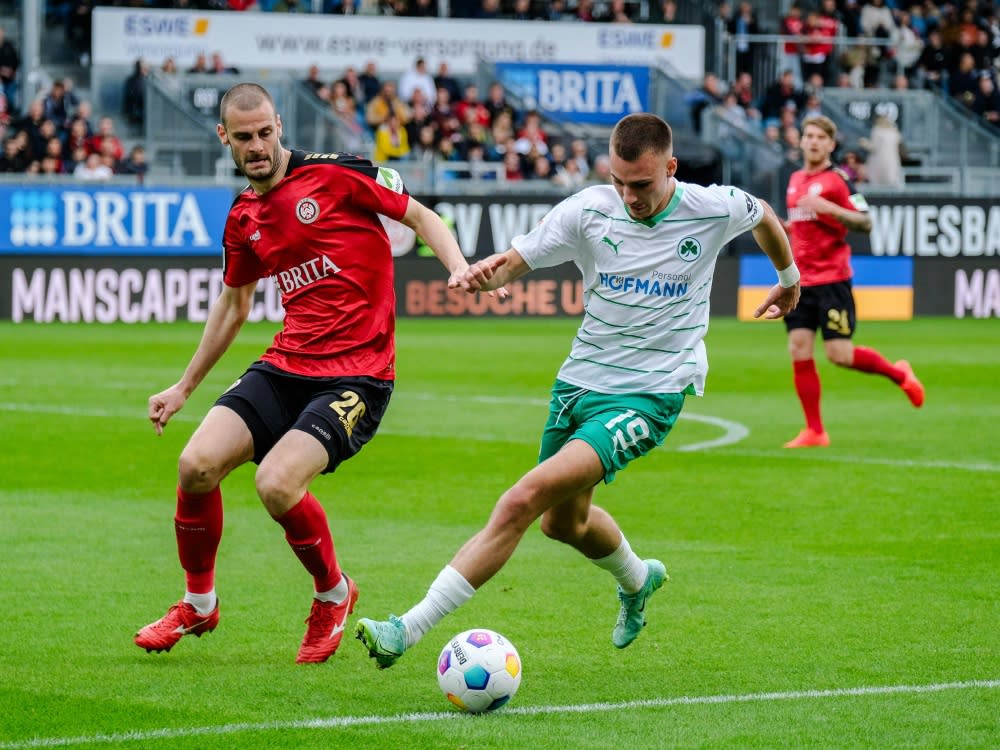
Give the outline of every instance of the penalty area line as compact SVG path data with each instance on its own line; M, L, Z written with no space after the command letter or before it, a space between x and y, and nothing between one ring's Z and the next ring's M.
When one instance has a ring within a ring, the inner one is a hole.
M754 703L910 694L920 694L973 689L983 690L1000 688L1000 680L992 679L915 685L871 686L847 688L678 697L556 706L510 707L502 709L502 715L532 716L558 714L603 713L632 709L658 708L678 706ZM235 733L319 729L426 722L451 721L471 717L456 711L396 714L388 716L348 716L289 721L231 723L215 726L145 730L71 737L40 738L10 742L0 742L0 750L20 750L100 744L116 744L206 736L221 736Z

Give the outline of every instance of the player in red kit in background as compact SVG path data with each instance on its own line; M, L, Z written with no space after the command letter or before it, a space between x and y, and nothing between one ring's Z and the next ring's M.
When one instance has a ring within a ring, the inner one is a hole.
M814 358L816 331L821 330L827 358L836 365L886 377L900 386L915 407L924 403L924 389L906 359L891 363L873 348L854 345L852 341L856 325L856 313L851 281L850 248L846 241L848 231L869 233L873 225L863 196L857 194L844 174L832 166L831 157L836 145L836 126L828 117L820 116L805 119L801 139L804 167L791 175L787 189L788 229L796 264L801 272L802 295L798 307L784 317L793 367L795 387L805 416L806 426L794 439L784 445L788 448L829 446L830 439L823 425L820 407L821 385Z
M215 561L224 522L220 482L234 469L250 461L258 464L254 481L261 501L314 581L314 596L297 662L326 662L341 642L345 622L359 594L354 582L340 570L325 510L308 489L312 481L357 453L375 433L393 390L395 307L391 247L379 214L409 225L432 249L450 273L449 285L457 288L468 265L448 228L435 213L408 195L398 174L359 157L288 150L281 145L282 125L269 92L256 84L238 83L221 100L218 136L250 183L232 203L224 231L224 287L210 311L200 343L178 383L149 398L148 415L158 435L224 353L248 317L258 280L270 276L281 292L285 323L265 353L217 400L180 454L175 526L179 557L186 576L186 594L165 616L138 631L134 643L148 651L169 651L183 635L214 631L219 621L219 605L215 590Z

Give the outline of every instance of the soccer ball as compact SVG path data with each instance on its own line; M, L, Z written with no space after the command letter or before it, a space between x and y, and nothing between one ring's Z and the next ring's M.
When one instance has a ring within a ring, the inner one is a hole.
M494 710L504 705L515 695L521 682L522 672L521 660L516 649L506 638L492 630L477 628L457 634L443 648L437 661L437 674L439 686L449 701L462 710L472 713L480 713Z

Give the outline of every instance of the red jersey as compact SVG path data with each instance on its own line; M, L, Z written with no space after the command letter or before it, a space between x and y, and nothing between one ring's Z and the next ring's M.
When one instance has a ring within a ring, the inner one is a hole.
M409 200L398 173L355 156L292 151L285 177L264 195L258 195L249 187L239 194L230 209L224 232L224 282L236 288L270 276L280 292L285 313L284 324L261 359L284 371L314 377L361 376L394 379L395 301L391 244L378 214L397 220L404 216Z
M853 276L850 261L850 248L846 240L848 228L828 214L818 215L811 211L796 208L799 200L805 194L817 194L835 204L852 211L867 211L867 205L861 195L854 193L853 187L843 172L831 166L819 172L797 171L790 176L786 198L791 243L796 264L801 272L801 286L812 286L848 280Z

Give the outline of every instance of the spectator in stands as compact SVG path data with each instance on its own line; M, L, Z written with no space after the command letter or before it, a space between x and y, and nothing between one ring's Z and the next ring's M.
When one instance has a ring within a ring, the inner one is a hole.
M607 11L598 18L599 22L624 24L634 23L625 0L611 0L607 7Z
M752 75L749 71L738 73L737 78L731 85L730 90L736 97L738 104L745 110L748 117L754 123L759 124L761 117L760 111L756 108L756 96L753 89L753 82Z
M593 0L577 0L575 15L575 20L582 22L593 22L595 21Z
M872 185L889 186L902 189L904 183L902 168L903 143L900 131L890 119L881 115L876 117L868 139L859 139L860 144L869 152L866 162L867 181Z
M781 111L791 102L796 110L800 111L806 102L806 95L795 83L794 72L790 69L785 69L781 74L779 80L772 84L766 89L761 106L761 117L765 123L780 118Z
M548 21L557 21L572 20L573 16L567 11L566 0L548 0L542 13L541 18Z
M398 115L394 112L390 112L383 123L375 130L374 138L373 161L377 163L406 159L410 153L408 134Z
M576 190L583 186L586 181L586 173L581 170L579 164L576 160L570 158L557 167L552 178L552 183L571 190Z
M858 152L853 150L849 150L844 153L843 159L838 166L851 182L857 184L867 182L867 172L865 163L862 160Z
M83 122L84 131L88 138L94 134L94 128L92 122L92 106L89 100L81 100L75 109L66 128L67 136L73 129L74 124L78 121Z
M516 137L515 148L522 155L528 154L533 150L545 157L548 153L548 137L543 128L540 113L536 110L532 110L526 113L524 123L521 129L517 131Z
M421 162L431 162L437 159L438 153L438 148L437 133L434 127L429 124L422 124L416 132L416 137L411 140L412 145L411 152L411 159Z
M66 39L69 46L74 52L80 65L88 67L91 57L92 31L92 16L94 4L94 0L75 0L66 21L65 30Z
M924 87L936 87L944 85L946 81L949 67L949 54L943 43L941 32L935 29L929 32L927 40L917 64L918 77Z
M84 163L87 157L87 152L85 146L79 146L73 150L67 158L64 158L64 169L67 174L73 174L77 166Z
M590 171L590 162L588 145L586 140L579 138L570 142L570 152L567 160L576 162L579 172L584 180Z
M377 64L373 61L368 61L363 71L358 77L360 83L363 89L363 97L359 99L359 103L367 104L378 94L382 87L380 79L377 72Z
M132 147L127 157L119 166L115 171L120 174L135 175L140 183L141 183L148 172L149 167L145 148L140 143Z
M918 62L921 58L924 47L924 41L913 25L913 16L910 12L902 11L899 15L895 61L897 73L901 73L911 80L915 77Z
M461 96L461 92L459 84L456 78L451 74L448 62L443 60L439 64L438 71L434 78L434 83L436 88L446 88L449 92L452 101L458 101Z
M713 73L709 72L705 74L701 88L686 97L690 107L692 122L692 127L695 133L700 134L702 130L702 113L708 107L718 106L723 100L723 92L719 78Z
M4 28L0 25L0 88L5 98L8 113L17 112L17 97L18 91L17 82L17 73L20 66L20 59L17 49L11 41L5 38Z
M125 80L123 94L123 113L127 122L134 127L143 126L145 118L145 93L146 83L149 73L149 66L142 58L135 60L133 73Z
M11 115L11 111L6 94L3 91L0 87L0 141L5 136L5 132L12 119Z
M802 78L801 59L802 45L798 38L802 36L805 28L805 24L800 3L796 0L790 6L787 13L781 19L778 32L781 36L794 37L783 41L780 65L782 69L791 72L793 86L800 89L802 85Z
M489 85L486 101L483 103L490 115L490 121L491 127L496 121L497 115L502 112L506 112L509 116L512 124L517 121L518 114L513 105L508 102L503 85L499 82L495 81Z
M509 16L510 20L519 21L526 21L535 20L531 9L531 0L513 0L511 11Z
M84 181L105 181L110 179L113 175L112 169L102 163L100 155L96 152L92 152L87 156L85 161L76 165L73 174L77 179Z
M678 23L677 16L678 8L676 0L661 0L658 2L652 2L650 10L650 22L658 24L674 24Z
M736 74L743 72L752 72L755 46L747 36L759 34L760 30L752 4L744 0L739 3L737 12L728 25L728 31L735 37L734 41L736 52Z
M47 140L41 159L50 158L55 160L56 174L63 173L63 142L59 137L54 135ZM43 164L43 172L46 165Z
M382 85L378 93L368 102L365 112L365 119L367 124L373 131L386 121L390 112L395 113L400 122L404 124L408 122L411 116L410 107L397 95L395 81L387 80Z
M497 19L501 18L500 7L500 0L480 0L480 4L474 15L475 18L487 20L490 19Z
M797 112L797 120L800 122L813 117L823 116L822 107L820 97L814 93L808 95L802 109Z
M52 82L50 89L43 99L44 117L53 121L60 130L66 127L75 103L67 94L67 87L65 81L60 78Z
M355 100L356 105L359 109L363 108L366 103L364 88L356 70L353 66L348 66L338 81L343 83L350 97Z
M508 149L503 157L504 171L504 180L509 181L519 181L524 179L521 157L516 150Z
M980 75L978 81L978 88L971 106L971 110L993 124L1000 124L1000 94L997 90L993 76L987 71L983 71Z
M206 55L203 52L196 55L194 64L185 71L189 74L207 74L211 72L208 63Z
M113 119L108 116L102 116L98 122L97 132L88 139L86 147L89 154L110 155L114 164L123 158L125 153L123 144L115 132Z
M340 149L351 153L360 154L364 153L367 130L359 114L356 100L350 96L346 96L333 104L334 115L343 126L340 132L342 141Z
M971 107L979 87L978 80L979 76L975 68L975 61L973 55L967 51L960 55L957 69L953 70L949 76L948 83L948 90L951 96L967 107Z
M21 148L19 141L15 136L9 136L3 142L3 153L0 157L0 173L19 173L25 171L29 162L26 154Z
M588 181L603 184L611 183L610 158L608 154L602 153L595 158L592 170L588 176Z
M462 123L470 122L467 113L471 111L473 119L481 124L485 127L489 126L492 120L490 112L482 101L480 100L478 87L474 84L470 84L465 87L464 93L462 97L455 106L456 113Z
M824 83L831 81L834 46L832 40L837 34L839 23L834 0L823 0L820 12L812 12L808 14L805 28L807 36L802 55L802 76L808 81L812 75L818 74Z
M439 16L438 0L414 0L409 5L404 14L409 17L422 17L433 18Z
M531 168L527 175L527 179L537 181L551 182L553 176L551 162L543 156L539 156L531 161Z
M211 58L211 64L208 72L212 74L221 75L239 75L239 69L224 62L220 52L213 52Z
M307 76L302 83L316 94L320 89L326 85L321 78L321 74L319 66L316 64L311 64L308 69Z
M428 102L433 101L435 97L437 88L433 78L428 72L426 62L423 57L417 57L412 68L404 72L399 79L397 86L399 98L410 105L414 90L419 89L423 91Z

